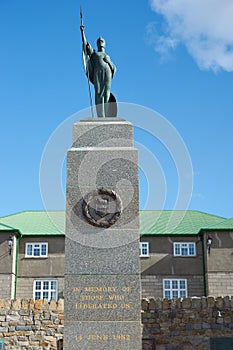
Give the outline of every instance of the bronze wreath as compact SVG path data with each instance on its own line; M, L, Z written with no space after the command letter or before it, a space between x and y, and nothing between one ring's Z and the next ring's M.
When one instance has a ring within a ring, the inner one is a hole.
M89 192L87 195L84 196L83 201L82 208L83 214L84 216L91 225L99 227L107 228L113 225L117 221L121 214L122 210L122 203L121 199L117 193L115 191L102 188ZM111 198L115 203L116 209L114 213L107 213L104 217L96 218L94 217L92 212L90 209L90 203L98 196L102 196L100 195L112 197Z

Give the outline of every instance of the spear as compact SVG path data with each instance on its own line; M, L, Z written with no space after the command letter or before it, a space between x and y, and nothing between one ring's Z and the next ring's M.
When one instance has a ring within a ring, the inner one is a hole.
M83 63L85 71L87 75L88 81L88 86L90 102L92 118L94 118L94 113L93 104L91 88L90 81L89 71L88 66L86 60L87 55L85 42L84 39L84 27L83 20L82 9L80 5L80 25L82 40L83 46L82 50L83 56Z

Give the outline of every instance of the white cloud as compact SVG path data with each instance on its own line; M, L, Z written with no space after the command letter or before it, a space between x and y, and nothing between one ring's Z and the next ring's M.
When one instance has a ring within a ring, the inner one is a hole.
M163 35L159 35L156 29L156 24L150 24L147 29L149 41L154 45L155 49L161 56L166 57L171 49L175 49L178 44L182 44L186 46L187 50L197 63L201 69L211 69L215 71L219 69L223 69L227 71L233 71L233 0L151 0L151 6L154 11L162 15L165 20L165 25L163 29Z

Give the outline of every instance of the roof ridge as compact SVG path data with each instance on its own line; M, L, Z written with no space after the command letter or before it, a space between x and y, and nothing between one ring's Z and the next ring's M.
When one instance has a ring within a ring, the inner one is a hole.
M193 211L201 213L209 216L213 216L218 217L222 219L223 219L223 221L227 219L227 218L217 215L208 213L203 211L197 210L193 210Z
M213 217L217 217L223 219L223 221L229 219L218 215L212 214L202 211L194 209L180 209L176 210L170 209L158 209L152 210L154 209L150 209L148 210L139 210L139 212L175 212L173 213L180 212L194 212L207 215Z
M20 215L24 213L43 213L50 212L48 213L55 212L65 212L65 210L25 210L11 214L3 216L0 217L0 220L12 216Z
M213 229L216 227L217 229L217 226L222 224L223 223L233 219L233 218L227 218L225 219L220 221L214 224L212 224L202 228L202 230L214 228Z

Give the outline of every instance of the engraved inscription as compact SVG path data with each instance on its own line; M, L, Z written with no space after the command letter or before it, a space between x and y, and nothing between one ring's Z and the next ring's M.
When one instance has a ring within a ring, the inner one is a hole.
M122 341L130 341L131 339L131 335L129 334L91 334L87 336L85 336L81 334L80 334L76 336L76 341L81 342L86 340L91 341L107 341L111 340L124 342Z
M80 287L74 287L74 292L78 294L78 301L75 305L76 310L93 309L124 309L129 310L131 308L130 304L127 299L133 288L129 286L116 287L118 286L85 286L82 291Z

